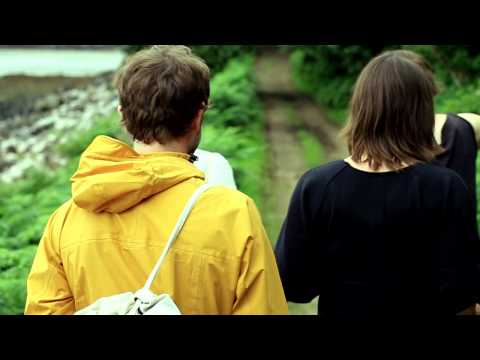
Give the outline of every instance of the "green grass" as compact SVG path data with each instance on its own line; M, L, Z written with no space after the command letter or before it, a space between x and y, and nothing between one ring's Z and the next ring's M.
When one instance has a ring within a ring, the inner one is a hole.
M265 167L265 175L262 180L263 192L263 207L262 212L264 225L273 247L274 246L278 238L285 215L285 214L278 214L278 194L286 190L280 187L282 185L274 181L272 177L273 169L270 161ZM295 131L301 128L303 124L296 112L294 106L288 103L283 103L281 109L281 110L286 116L288 123ZM269 159L271 157L270 150L269 148L267 154Z
M348 116L348 109L346 108L336 108L338 109L331 108L327 108L326 111L329 120L338 125L342 126L346 124Z
M300 130L298 133L304 156L305 162L308 168L313 168L322 165L326 160L325 151L323 146L313 134L305 130ZM318 297L314 301L308 304L303 304L289 303L289 314L296 315L313 315L317 314ZM281 231L279 227L277 231Z
M282 106L283 110L282 110L286 115L288 119L289 124L293 127L296 128L300 128L304 125L301 119L299 118L295 109L291 104L285 103Z
M480 80L467 86L461 87L453 87L448 88L437 96L436 101L436 109L437 113L446 113L450 112L457 113L465 113L467 112L480 113Z
M324 163L326 158L325 151L323 146L314 135L309 132L301 129L298 133L299 138L301 143L305 161L308 168L313 168L318 166Z
M263 190L263 199L261 208L262 218L263 222L272 246L274 246L278 238L284 218L286 214L278 214L277 196L279 192L284 191L284 189L280 189L275 186L274 182L268 174L264 178L262 182Z
M281 109L287 116L289 125L296 131L298 136L304 157L306 166L312 168L322 164L325 160L325 155L323 147L314 135L304 129L304 124L292 105L288 104L284 104ZM278 238L286 214L278 214L278 194L282 193L285 189L281 188L281 184L275 185L270 176L266 176L263 180L264 190L264 206L262 210L264 224L273 247ZM318 298L308 304L302 304L288 303L289 315L315 315L317 311Z
M261 213L265 207L264 204L265 201L263 187L262 183L265 177L266 171L266 147L267 149L265 134L261 125L258 125L256 130L252 129L253 133L250 138L249 141L251 145L243 149L244 154L243 158L237 160L237 173L241 171L243 172L243 176L238 179L239 189L252 198L257 205Z
M28 246L18 250L0 249L0 314L12 314L19 315L23 314L26 295L25 279L27 278L36 250L37 246Z
M289 104L285 104L283 107L283 111L287 114L288 120L290 124L296 131L301 144L304 156L304 159L308 168L310 168L318 166L325 162L325 151L322 145L314 135L305 129L302 120L298 116L293 106Z

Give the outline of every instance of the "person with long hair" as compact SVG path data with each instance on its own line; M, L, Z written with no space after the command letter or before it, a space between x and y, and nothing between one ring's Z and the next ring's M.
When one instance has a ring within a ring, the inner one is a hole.
M472 205L476 211L477 207L476 184L476 166L478 150L480 142L480 115L469 112L464 112L460 113L435 113L435 119L434 134L436 142L442 147L443 150L434 161L453 170L461 176L467 186L471 199ZM429 81L437 96L440 92L437 86L433 69L429 62L421 55L412 51L406 50L396 50L392 52L399 56L404 57L416 63L424 70Z
M443 148L442 153L438 155L434 161L438 164L449 168L453 170L462 177L468 189L473 209L477 213L477 194L476 187L477 157L480 144L480 115L470 112L465 112L455 113L452 112L448 113L435 113L435 119L434 134L436 142ZM431 83L436 95L440 93L431 64L421 55L415 52L407 50L394 50L396 54L411 60L422 67ZM480 314L480 305L477 305L475 310L471 309L470 314Z
M480 258L474 213L469 192L464 180L456 172L432 162L444 151L435 140L434 131L435 121L434 102L435 90L425 72L419 65L395 52L386 52L371 60L361 73L356 83L350 106L349 120L344 132L351 156L310 170L298 181L275 250L286 298L290 302L307 303L319 295L318 313L326 317L367 319L388 316L453 316L473 306L478 300L480 292L480 276L477 268Z

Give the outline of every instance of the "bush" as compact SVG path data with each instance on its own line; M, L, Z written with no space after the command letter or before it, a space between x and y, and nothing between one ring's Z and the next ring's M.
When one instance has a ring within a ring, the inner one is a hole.
M247 56L231 60L226 66L224 70L216 75L212 81L212 98L213 108L207 112L201 146L204 149L221 153L228 159L232 166L239 189L254 199L257 204L262 204L262 180L264 169L266 147L263 128L262 109L256 93L255 80L253 73L253 57Z
M480 74L480 46L458 45L436 45L432 46L435 54L434 63L442 66L447 69L449 75L446 79L449 85L454 82L457 85L465 85L476 79Z
M211 151L221 153L229 162L233 169L236 182L239 190L251 197L259 207L262 207L263 199L263 190L262 185L264 174L265 157L266 145L261 124L254 124L248 129L219 127L212 125L206 125L203 130L201 148Z
M291 55L291 60L294 78L300 90L305 92L314 96L316 100L327 106L335 108L347 107L348 102L357 76L370 59L382 51L385 46L363 46L355 45L351 46L333 45L318 45L314 46L299 46L294 49Z
M206 123L211 123L217 126L226 127L234 126L247 127L252 123L257 123L260 118L260 108L256 93L255 83L252 70L253 64L253 58L249 57L231 60L224 70L214 77L211 84L211 100L213 104L213 108L207 112L206 119Z
M214 74L219 72L223 70L230 60L250 54L255 52L256 47L251 45L191 45L193 52L205 60L211 69Z
M437 112L444 113L460 113L471 112L480 114L480 80L475 83L472 83L466 86L461 87L453 86L446 89L438 96L436 100Z
M70 176L76 164L71 165L52 174L45 171L33 169L26 174L25 180L16 183L11 185L1 185L0 193L5 194L0 200L0 217L2 220L0 223L0 248L13 249L18 249L33 244L37 244L43 232L43 228L52 212L70 197ZM5 196L8 192L9 196Z
M433 68L437 79L441 88L446 88L452 86L462 86L468 84L476 79L480 74L480 48L476 46L446 45L401 45L402 48L414 51L424 56L429 61Z
M480 46L434 45L392 45L366 46L318 45L316 46L302 46L292 47L291 61L295 80L299 89L311 95L320 103L334 109L339 109L347 107L355 81L362 69L373 57L386 50L401 48L411 50L422 54L432 65L441 90L453 86L458 87L472 84L480 74Z
M237 57L242 57L247 54L251 54L255 52L256 47L252 45L188 45L194 53L204 59L211 69L213 74L222 71L230 60ZM125 45L124 48L127 54L132 54L148 46L149 45Z
M23 314L26 297L26 281L36 250L36 246L29 246L22 249L14 251L0 248L0 314L8 314L19 315Z

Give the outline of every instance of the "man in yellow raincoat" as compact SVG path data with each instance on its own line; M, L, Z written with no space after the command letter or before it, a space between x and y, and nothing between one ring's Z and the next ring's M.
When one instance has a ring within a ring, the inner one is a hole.
M155 46L134 55L122 68L115 79L120 98L123 125L135 140L133 148L115 139L103 136L97 137L82 155L78 170L72 178L72 199L59 208L50 218L39 246L27 284L26 314L71 314L95 302L100 298L140 289L154 266L186 202L197 188L205 182L204 174L194 166L192 155L199 144L204 113L207 109L210 92L208 67L185 46ZM287 305L273 252L254 202L246 195L230 188L218 186L204 193L190 215L152 287L153 293L170 295L183 314L287 314Z

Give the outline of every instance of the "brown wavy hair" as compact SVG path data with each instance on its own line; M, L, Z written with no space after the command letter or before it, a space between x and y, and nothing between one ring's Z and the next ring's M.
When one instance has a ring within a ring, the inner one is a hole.
M204 61L192 53L191 49L185 46L175 45L155 45L132 55L117 73L114 79L114 84L117 88L122 109L122 123L135 140L148 144L156 141L161 144L184 135L188 132L196 115L200 109L207 106L210 94L210 70Z
M420 65L396 51L388 51L372 59L362 71L356 83L350 103L349 120L343 132L346 137L352 159L357 162L368 162L369 166L375 170L382 165L395 170L402 168L406 164L432 161L442 150L434 140L434 125L435 121L434 104L434 97L436 93L436 87L427 73Z
M391 53L399 56L403 57L412 61L418 65L424 70L427 77L430 83L435 96L439 94L439 89L435 80L434 72L432 67L430 63L426 59L426 58L419 54L415 52L409 50L405 50L401 49L402 50L395 50Z

